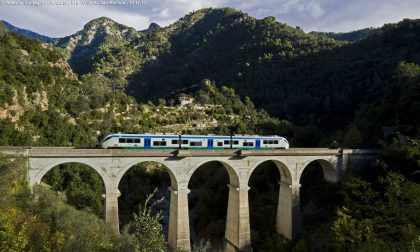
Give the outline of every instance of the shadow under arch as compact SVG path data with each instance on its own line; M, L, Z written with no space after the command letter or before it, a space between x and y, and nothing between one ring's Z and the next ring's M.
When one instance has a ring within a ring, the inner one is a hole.
M301 224L301 232L306 233L314 229L318 228L320 223L325 223L329 220L330 216L334 214L334 210L337 200L337 186L335 182L337 182L337 174L334 163L333 161L326 159L314 159L307 162L306 163L301 172L299 178L299 182L301 186L299 192Z
M83 209L92 212L101 218L104 218L105 208L105 201L103 196L106 190L104 175L99 168L99 170L87 163L75 161L71 161L69 162L55 163L43 168L39 175L39 181L49 185L52 190L57 191L64 191L67 199L67 203L78 209Z
M277 168L279 172L280 177L279 178L280 181L278 182L283 182L288 184L292 184L292 176L290 170L287 166L287 165L282 162L278 160L272 159L267 159L269 160L264 160L257 163L251 169L249 173L248 184L249 184L250 179L253 174L255 170L265 163L269 163L270 162L274 163Z
M336 164L332 161L324 159L314 159L305 163L304 167L301 171L299 178L299 183L301 182L302 176L305 172L307 170L316 165L320 166L322 170L325 181L331 182L333 183L337 182L338 176L336 168Z
M50 163L44 167L38 172L37 172L33 178L31 178L31 184L36 185L34 184L39 184L46 174L53 169L59 166L71 164L77 164L85 166L90 168L96 171L96 173L100 175L102 182L106 181L107 176L104 171L87 162L76 160L74 161L57 161Z
M248 192L249 202L249 210L251 233L251 244L255 251L283 251L284 249L281 236L276 234L280 234L281 230L278 226L283 226L285 225L278 220L278 214L280 191L280 183L290 185L292 181L291 173L286 165L281 161L273 159L269 159L258 162L251 168L248 180L248 185L250 189Z
M120 194L118 201L120 226L121 228L128 224L132 219L134 213L138 213L140 205L144 205L147 198L156 188L156 193L152 201L163 198L163 201L157 205L153 207L153 211L162 211L162 225L164 234L167 239L169 224L170 202L171 193L170 192L169 187L176 189L179 186L175 176L169 167L164 162L152 161L143 161L134 162L126 167L117 175L116 180Z
M188 176L187 180L189 184L192 177L195 172L200 168L207 164L212 163L214 164L217 163L221 164L224 168L228 174L229 178L229 183L234 186L239 186L239 175L237 171L233 168L233 166L228 163L227 162L215 159L208 159L210 160L205 160L198 163L191 168L188 172Z
M129 170L136 166L146 163L154 163L159 165L163 168L165 168L165 170L168 174L170 178L170 186L174 189L178 189L178 181L175 175L171 169L170 170L169 165L164 162L143 160L141 161L137 161L130 164L123 168L117 175L116 180L116 184L119 186L123 177L126 175Z
M190 225L190 239L193 244L198 244L202 240L209 240L212 244L213 251L222 251L224 247L225 236L227 223L228 203L230 190L229 187L239 187L239 177L237 171L227 162L214 159L210 159L197 163L188 173L188 187L190 191L188 198Z

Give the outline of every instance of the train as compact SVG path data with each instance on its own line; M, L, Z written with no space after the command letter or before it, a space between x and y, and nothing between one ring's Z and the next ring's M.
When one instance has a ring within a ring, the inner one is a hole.
M289 142L284 137L278 136L239 135L226 136L210 135L180 135L159 133L151 134L122 134L121 133L108 135L102 140L100 142L99 147L105 149L289 149Z

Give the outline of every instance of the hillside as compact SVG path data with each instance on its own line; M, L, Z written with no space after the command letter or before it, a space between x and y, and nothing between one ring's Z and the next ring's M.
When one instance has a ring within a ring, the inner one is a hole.
M349 130L349 126L355 119L360 107L372 100L381 97L386 88L393 80L394 71L402 61L419 63L419 20L406 20L397 24L387 25L378 30L366 29L350 33L336 34L306 34L302 30L279 23L270 17L259 20L230 8L222 9L203 9L189 14L168 27L161 28L150 34L142 35L136 39L121 39L113 44L107 41L101 43L101 53L86 49L90 61L83 66L96 66L88 72L94 75L99 73L111 80L118 89L124 89L140 102L155 101L201 82L204 78L214 80L219 86L226 85L235 89L241 97L249 96L259 108L263 108L276 117L288 120L303 127L312 125L339 142L344 142L343 135ZM105 18L113 24L114 33L121 34L121 28ZM337 39L356 41L352 43L341 42L324 36L330 36ZM376 125L375 131L380 132L383 126L399 126L398 125ZM77 61L79 56L73 51L72 57ZM103 18L94 22L104 22ZM86 28L80 33L87 33Z
M330 33L323 34L309 33L277 22L271 16L260 20L231 8L215 9L210 8L192 12L173 24L150 33L138 32L131 28L119 24L106 17L93 20L77 33L53 42L83 83L95 83L95 89L106 90L120 94L124 91L141 103L152 101L157 103L160 98L168 99L181 90L190 88L206 79L214 80L219 88L224 85L233 88L241 98L248 95L258 108L263 108L272 116L289 121L302 127L303 133L315 135L311 145L327 145L334 140L343 145L347 133L354 127L364 129L355 121L361 109L384 96L394 82L394 73L401 62L420 63L419 42L419 20L405 20L397 24L386 25L379 29L365 29L349 33L336 34ZM364 136L363 142L375 143L381 136L383 127L398 127L398 121L372 125L376 136L370 140L370 131L362 132ZM350 44L339 39L356 41Z
M420 36L420 20L405 20L397 24L387 25L365 39L349 44L309 35L301 31L276 22L272 19L256 20L238 12L224 10L206 10L191 14L169 27L156 32L155 36L169 36L170 47L154 61L146 64L130 79L127 92L140 100L154 99L188 86L200 79L209 78L233 88L242 96L249 96L257 106L263 108L273 116L288 120L299 125L313 125L325 133L332 135L339 130L348 130L348 125L353 122L360 107L371 100L380 98L392 81L394 71L401 61L420 64L419 42ZM376 129L379 133L384 125L376 125Z
M0 24L1 23L6 27L9 32L13 32L24 36L28 38L34 39L38 39L44 42L49 43L53 42L54 39L47 36L42 35L35 32L29 31L31 30L22 29L11 24L3 20L0 20Z
M285 125L285 129L289 129L288 123L283 123L270 117L267 113L256 109L249 98L241 99L234 90L226 87L219 89L209 80L197 83L195 90L185 90L185 94L195 100L187 106L180 106L179 101L180 93L167 100L161 99L157 105L152 103L140 104L120 90L114 88L114 83L102 75L97 73L78 78L62 57L59 51L51 46L13 33L8 33L6 29L0 26L0 90L0 145L16 145L93 146L98 143L98 139L111 132L147 132L214 133L229 134L233 128L237 133L268 132L276 125Z
M374 28L364 28L364 29L348 32L342 32L344 33L338 32L339 33L333 32L310 32L310 34L313 34L319 36L323 36L331 38L336 40L350 42L356 42L366 38L371 35L378 31L380 29Z
M180 89L191 86L191 82L197 82L204 78L215 79L217 83L223 83L240 90L241 95L251 95L262 80L257 82L253 79L253 87L247 84L247 73L256 73L263 62L270 62L277 54L284 58L291 58L301 55L307 55L339 46L339 42L323 37L318 37L306 34L301 30L277 22L271 17L260 20L251 17L246 14L229 8L223 9L203 9L189 14L173 24L157 31L151 39L155 41L160 41L160 50L154 61L148 62L131 78L127 89L130 94L141 100L160 97Z

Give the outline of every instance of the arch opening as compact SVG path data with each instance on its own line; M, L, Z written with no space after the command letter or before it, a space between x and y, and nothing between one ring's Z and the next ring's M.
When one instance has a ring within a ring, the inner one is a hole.
M300 177L300 206L302 222L302 233L312 233L314 229L320 228L321 224L326 222L334 211L334 208L337 197L336 191L337 187L335 183L334 184L336 175L334 167L331 163L326 160L314 160L306 165Z
M286 166L278 160L267 160L256 165L253 169L248 182L248 186L250 187L249 194L250 223L251 227L251 241L254 251L285 251L285 249L282 237L277 233L276 226L277 210L278 206L280 182L285 183L291 183L291 176Z
M239 185L239 179L233 168L224 162L216 161L209 161L199 165L193 171L188 184L190 191L188 198L190 225L190 235L192 248L204 241L210 241L213 251L223 251L224 238L226 225L226 220L229 192L228 184L235 186Z
M40 180L42 184L47 184L52 190L65 193L67 203L73 206L77 209L82 209L93 213L103 219L105 210L105 200L103 196L105 193L105 185L102 177L100 173L90 166L86 164L75 162L69 162L54 166L43 175Z
M158 204L153 204L152 213L157 213L162 210L162 219L161 223L163 228L163 232L166 239L167 239L168 235L170 204L170 192L169 187L176 188L177 186L177 182L174 176L168 167L158 162L146 161L144 162L140 162L128 168L121 177L118 183L118 187L120 194L118 201L120 229L123 229L133 218L134 213L138 214L140 206L144 206L146 199L156 190L155 194L151 200L153 202L157 202L161 199L164 199Z

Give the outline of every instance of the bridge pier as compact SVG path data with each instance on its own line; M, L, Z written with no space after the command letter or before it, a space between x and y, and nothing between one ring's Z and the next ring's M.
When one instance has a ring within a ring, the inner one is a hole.
M114 229L115 231L119 233L119 222L118 203L118 199L119 195L118 186L114 178L109 178L105 183L105 192L106 190L105 197L105 221L111 225Z
M300 231L301 224L300 211L300 196L299 191L301 184L291 184L284 182L280 182L278 206L277 210L276 227L276 231L280 234L291 240L295 238Z
M171 194L170 199L170 208L169 225L168 242L169 246L173 251L177 251L179 249L183 251L190 251L190 233L189 220L188 197L188 193L191 191L187 188L187 184L183 186L178 186L177 190L170 187Z
M240 187L229 184L229 194L227 214L225 236L225 251L230 252L246 251L249 252L253 251L251 245L250 226L249 211L248 190L251 189L247 186L240 186Z

